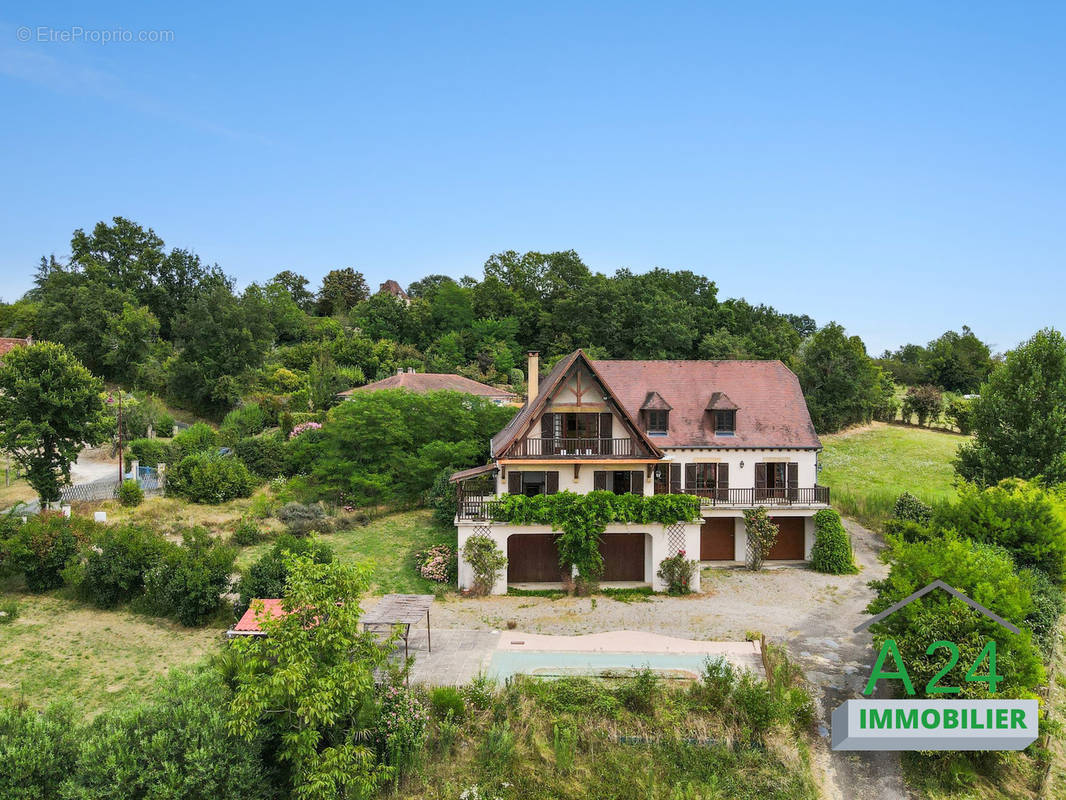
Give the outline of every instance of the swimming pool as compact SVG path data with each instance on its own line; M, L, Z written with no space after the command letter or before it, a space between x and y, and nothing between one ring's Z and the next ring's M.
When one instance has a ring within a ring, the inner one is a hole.
M702 653L653 653L561 652L498 650L493 653L488 670L490 676L500 680L519 674L548 678L576 676L624 676L646 667L668 680L695 680L700 676L707 661L719 657Z

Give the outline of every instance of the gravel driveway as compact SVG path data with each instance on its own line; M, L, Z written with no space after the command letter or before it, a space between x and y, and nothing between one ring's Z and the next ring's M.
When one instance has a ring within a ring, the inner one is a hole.
M757 574L740 569L708 569L703 572L703 594L686 598L654 597L645 602L624 603L606 597L549 599L534 597L455 598L433 604L434 627L464 629L504 629L510 621L521 631L550 634L579 634L615 630L640 630L700 640L742 640L749 631L765 634L769 640L785 643L793 657L801 664L813 686L823 720L821 729L824 745L815 756L824 773L826 798L882 798L894 800L910 797L902 785L898 755L890 753L834 753L828 747L829 715L846 698L860 696L874 656L868 634L853 634L852 629L865 619L864 608L872 596L867 582L884 576L885 568L876 557L883 544L875 533L846 520L861 573L849 576L830 576L795 567L771 567Z

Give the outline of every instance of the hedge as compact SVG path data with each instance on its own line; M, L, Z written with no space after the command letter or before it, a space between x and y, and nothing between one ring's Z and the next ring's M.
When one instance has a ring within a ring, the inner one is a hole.
M814 517L815 533L815 541L811 552L810 567L817 571L830 574L853 574L859 571L854 562L850 538L841 521L839 514L834 509L824 509L817 512Z
M255 484L251 474L245 465L237 458L204 453L197 453L186 457L169 472L166 489L168 494L180 496L197 503L218 503L241 497L251 496Z

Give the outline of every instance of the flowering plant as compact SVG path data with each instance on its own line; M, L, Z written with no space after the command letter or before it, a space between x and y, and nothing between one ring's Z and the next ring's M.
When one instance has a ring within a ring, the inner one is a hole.
M385 687L381 705L381 711L378 723L378 735L379 743L389 763L402 771L411 762L426 740L427 733L428 713L425 707L406 687L390 684Z
M662 560L657 574L667 585L667 592L672 595L682 595L690 593L692 580L698 567L697 561L686 559L686 551L682 549L676 555Z
M436 545L426 550L415 553L420 573L423 578L443 583L447 582L449 578L450 565L453 555L452 551L445 545Z
M298 424L294 427L289 434L289 438L292 439L309 430L317 430L322 428L322 424L317 422L309 421Z

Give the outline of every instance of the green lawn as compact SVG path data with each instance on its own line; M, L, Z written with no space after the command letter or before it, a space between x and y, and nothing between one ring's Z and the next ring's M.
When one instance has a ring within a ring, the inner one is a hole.
M879 526L890 514L896 499L905 490L930 503L953 499L955 495L952 461L958 448L966 439L958 435L927 429L874 423L868 427L850 432L821 436L824 447L820 457L822 469L817 482L830 487L833 506L843 513L867 525Z
M432 593L443 585L422 578L415 569L414 553L439 544L446 544L454 551L456 544L456 529L452 526L442 526L434 521L430 511L419 510L398 513L377 519L362 527L320 535L319 539L332 547L338 559L349 562L368 561L374 563L373 590L377 593ZM272 545L271 541L241 550L237 564L238 568L244 570Z

